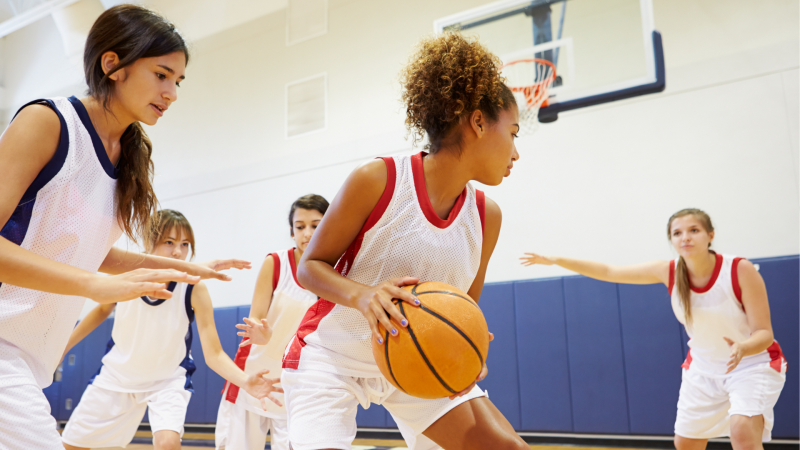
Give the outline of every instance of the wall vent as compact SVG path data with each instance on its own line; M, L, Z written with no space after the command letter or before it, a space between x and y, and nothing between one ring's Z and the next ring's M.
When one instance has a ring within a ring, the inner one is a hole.
M326 117L327 113L327 75L323 73L286 84L286 138L292 138L315 132L325 130L327 123Z
M286 22L287 46L293 45L327 33L328 9L327 0L288 0L288 4L286 10L287 18Z

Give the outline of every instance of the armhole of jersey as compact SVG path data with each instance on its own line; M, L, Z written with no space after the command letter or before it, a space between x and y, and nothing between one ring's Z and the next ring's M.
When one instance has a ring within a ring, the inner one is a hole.
M482 236L485 236L485 195L483 191L476 189L476 206L477 206L481 224Z
M45 105L52 109L58 117L61 126L58 146L52 158L48 161L22 196L20 204L25 203L35 198L39 190L45 186L62 168L67 157L69 144L69 136L67 126L64 118L51 99L38 99L27 103L20 108L14 116L14 118L26 107L36 104Z
M188 319L190 324L194 321L194 313L192 305L192 296L194 285L187 283L185 293L185 307Z
M277 287L280 278L281 262L278 253L271 253L267 256L272 256L273 262L272 288L274 294L274 291Z
M375 159L381 159L385 162L387 173L387 179L385 188L382 195L370 214L361 231L362 235L372 228L384 214L393 196L395 190L397 173L394 159L391 157L380 157Z
M742 307L744 312L744 307L742 299L742 294L741 287L739 282L738 273L738 266L740 261L746 258L738 257L733 259L731 273L732 287L736 298Z
M672 295L675 279L675 262L676 261L673 260L669 261L669 281L668 290L670 295Z

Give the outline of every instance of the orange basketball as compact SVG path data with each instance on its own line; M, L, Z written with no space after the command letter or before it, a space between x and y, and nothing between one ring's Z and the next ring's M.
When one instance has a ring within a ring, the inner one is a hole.
M379 345L373 338L373 355L383 375L397 388L414 397L430 399L447 397L463 390L476 380L480 373L487 356L489 344L488 327L478 304L462 291L446 283L424 282L416 285L402 287L418 297L421 306L413 306L397 299L393 300L409 323L406 328L397 325L398 335L393 336L379 325L385 343Z

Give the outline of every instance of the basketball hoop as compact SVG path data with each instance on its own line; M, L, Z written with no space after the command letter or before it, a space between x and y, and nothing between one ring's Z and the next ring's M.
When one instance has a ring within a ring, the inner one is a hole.
M519 119L520 135L533 133L538 127L538 111L541 106L547 106L549 89L556 78L555 66L549 61L543 59L534 58L515 60L503 65L500 70L506 78L509 89L513 92L518 104L520 115Z

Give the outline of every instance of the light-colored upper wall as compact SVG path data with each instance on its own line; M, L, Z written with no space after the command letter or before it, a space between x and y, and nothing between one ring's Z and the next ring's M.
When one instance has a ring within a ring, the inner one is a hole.
M799 253L798 140L799 31L797 2L789 0L752 1L654 0L656 28L663 34L667 68L667 90L663 93L561 114L557 123L542 125L536 135L516 141L521 157L511 176L499 187L481 187L504 209L503 230L487 274L488 282L566 274L560 268L522 268L516 260L526 250L626 263L673 256L666 238L666 219L679 208L698 207L709 211L716 225L718 250L755 258ZM192 59L175 104L156 127L147 128L155 144L156 185L163 206L184 211L196 230L199 260L224 257L246 258L255 262L253 271L234 273L234 283L208 282L217 306L249 303L260 262L268 252L292 246L285 216L293 199L313 191L332 199L345 177L358 163L375 156L413 151L405 136L397 75L419 37L431 32L433 20L486 2L475 0L404 1L330 0L328 34L287 48L283 10L273 11L194 41ZM7 79L15 100L54 94L55 88L36 90L57 75L51 71L59 48L57 33L43 20L6 38ZM284 138L284 84L322 72L328 73L328 130L289 141ZM26 37L39 43L35 52L21 50Z

